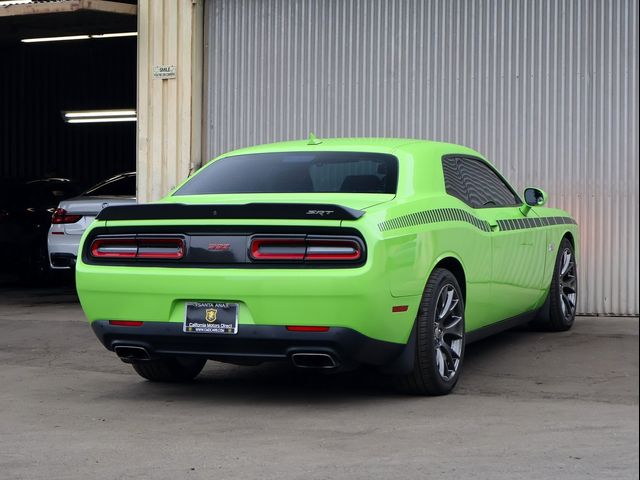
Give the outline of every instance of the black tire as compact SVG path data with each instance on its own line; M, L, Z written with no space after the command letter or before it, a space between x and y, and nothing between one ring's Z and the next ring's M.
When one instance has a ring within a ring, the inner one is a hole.
M132 362L133 369L142 377L148 380L156 382L185 382L194 379L202 370L206 362L206 358L169 357L159 359L143 361L138 361Z
M553 275L549 291L548 309L539 319L537 323L546 329L552 331L567 331L573 326L575 318L578 292L577 268L574 249L570 241L565 237L561 242L556 259Z
M22 280L29 285L41 286L48 285L52 280L52 270L49 263L48 248L45 240L38 243L34 243L29 249L29 254L27 258L26 267L22 274Z
M409 374L399 378L400 389L408 393L426 395L444 395L450 393L455 386L461 374L465 347L464 318L464 302L461 289L454 275L446 269L437 268L432 273L425 287L416 319L416 351L413 369ZM453 292L450 306L442 303L448 298L449 292ZM445 313L444 317L440 320L441 313Z

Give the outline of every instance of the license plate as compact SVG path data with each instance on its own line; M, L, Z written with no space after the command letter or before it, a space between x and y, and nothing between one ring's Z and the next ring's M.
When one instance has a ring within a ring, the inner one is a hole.
M237 313L239 304L213 301L211 302L190 302L186 303L185 312L185 319L183 327L183 332L188 333L226 334L236 334L238 330Z

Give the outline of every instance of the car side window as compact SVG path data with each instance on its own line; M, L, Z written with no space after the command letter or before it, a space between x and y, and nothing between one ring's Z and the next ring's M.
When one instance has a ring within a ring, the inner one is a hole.
M466 188L463 180L462 180L458 166L459 159L456 157L444 157L442 160L442 164L446 191L449 195L453 196L470 205Z
M479 160L471 158L460 158L458 161L458 169L468 197L468 204L474 208L482 208L499 207L516 206L521 204L518 197L513 191L491 167Z

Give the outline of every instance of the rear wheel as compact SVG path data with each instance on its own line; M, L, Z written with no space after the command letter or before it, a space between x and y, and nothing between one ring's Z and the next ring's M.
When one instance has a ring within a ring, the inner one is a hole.
M410 393L426 395L443 395L448 393L455 387L462 370L465 343L464 320L464 303L460 287L454 275L447 270L439 268L434 270L428 281L424 291L416 320L416 352L413 369L410 373L400 379L401 388Z
M158 359L132 362L133 369L142 377L150 381L163 382L183 382L191 380L197 376L203 368L206 362L206 358L171 357Z

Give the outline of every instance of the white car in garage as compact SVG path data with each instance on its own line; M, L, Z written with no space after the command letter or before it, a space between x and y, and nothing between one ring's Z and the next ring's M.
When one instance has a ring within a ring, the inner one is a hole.
M75 265L80 240L83 233L99 212L104 208L108 206L136 204L136 172L129 172L114 176L96 185L80 195L61 202L53 213L51 226L47 238L49 258L52 269L61 270L71 270Z

